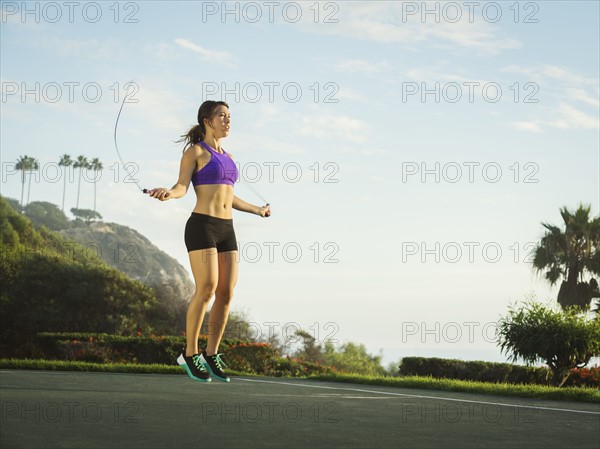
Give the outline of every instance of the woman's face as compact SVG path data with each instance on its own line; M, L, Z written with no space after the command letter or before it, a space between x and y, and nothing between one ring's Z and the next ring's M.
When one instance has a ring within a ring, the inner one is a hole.
M210 120L210 125L213 130L216 137L225 137L229 135L230 127L230 115L229 111L227 107L223 105L218 105L214 115L211 121Z

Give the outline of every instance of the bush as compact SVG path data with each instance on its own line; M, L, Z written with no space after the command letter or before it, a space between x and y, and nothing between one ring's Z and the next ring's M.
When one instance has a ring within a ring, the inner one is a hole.
M234 370L246 372L262 373L266 372L270 362L276 355L275 350L267 343L239 343L229 347L226 352L226 363L228 367Z
M548 385L552 374L551 370L547 367L534 367L492 362L476 361L465 361L450 359L413 357L406 357L401 360L400 371L401 376L409 376L413 375L462 380L498 383L529 384ZM576 387L587 387L600 388L600 366L594 366L590 368L573 368L567 381L563 386Z
M96 361L106 363L136 363L147 364L151 363L166 364L174 364L176 359L186 344L186 338L182 336L157 336L153 335L147 336L125 336L102 333L56 333L42 332L37 334L37 346L45 359L68 360L84 360L79 357L85 357L89 361ZM240 342L236 340L223 339L221 347L225 349ZM205 346L208 338L202 334L199 339L199 345Z
M574 387L582 386L596 388L600 388L600 366L594 366L590 368L575 368L570 371L570 375L564 385Z
M40 332L30 343L30 355L19 354L20 358L32 356L39 359L79 361L102 363L127 363L175 365L177 357L186 344L186 338L182 336L125 336L102 333L83 333L79 332L63 333ZM220 347L227 368L236 371L273 376L304 376L312 374L332 373L336 370L330 367L297 359L282 358L268 343L256 343L233 338L223 338ZM201 335L199 339L200 348L207 345L207 335ZM4 353L3 358L15 356Z
M510 353L513 362L520 358L529 364L539 361L545 362L552 371L552 383L556 386L562 386L568 378L571 369L585 366L591 358L600 354L600 320L596 319L589 320L575 308L570 308L564 311L556 311L549 309L538 303L531 302L518 309L511 308L508 316L500 320L498 329L499 333L498 343L503 352Z
M464 361L452 359L413 357L404 357L401 362L400 369L400 374L406 376L414 375L423 376L431 376L435 378L446 378L451 379L502 383L525 384L547 384L550 373L547 368L528 367L504 363L477 361Z
M300 359L287 357L280 357L272 360L270 364L267 368L264 374L270 376L279 377L283 376L296 377L300 377L315 374L332 374L338 372L336 368L318 363L305 361Z

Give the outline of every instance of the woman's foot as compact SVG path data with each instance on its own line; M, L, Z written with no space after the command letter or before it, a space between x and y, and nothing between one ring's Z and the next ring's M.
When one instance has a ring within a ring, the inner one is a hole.
M230 378L224 373L223 368L227 366L219 356L223 354L216 354L208 356L205 349L200 356L200 360L203 365L213 378L225 382L230 382Z
M191 356L186 356L184 351L178 356L177 363L184 368L190 377L195 380L205 382L210 382L211 380L210 375L204 367L202 363L200 354L196 354Z

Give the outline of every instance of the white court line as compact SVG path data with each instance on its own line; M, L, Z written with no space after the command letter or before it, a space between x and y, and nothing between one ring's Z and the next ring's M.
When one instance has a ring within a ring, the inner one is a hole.
M408 394L370 390L345 387L335 387L304 384L263 380L239 378L235 378L238 380L242 380L252 382L258 382L305 387L340 390L346 390L360 392L398 396L426 399L435 399L447 401L461 402L500 406L532 409L552 411L568 412L585 414L600 415L600 412L559 408L511 404L480 401L431 396L414 395Z

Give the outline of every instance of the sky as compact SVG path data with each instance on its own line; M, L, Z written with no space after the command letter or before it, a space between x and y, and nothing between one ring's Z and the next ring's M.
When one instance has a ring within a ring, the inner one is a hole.
M96 179L97 209L105 221L126 225L140 232L192 273L182 235L196 200L192 188L182 199L160 202L143 196L138 188L171 187L177 180L182 147L174 142L195 123L199 106L205 100L225 100L231 108L231 133L221 143L237 163L241 178L234 188L235 195L255 205L272 204L269 219L238 211L232 212L241 262L231 310L247 314L258 340L272 332L289 339L299 327L311 333L318 343L362 343L386 364L405 356L429 356L506 362L495 341L495 322L529 297L554 307L559 285L551 286L531 266L531 252L544 233L541 222L563 225L559 208L588 204L594 217L600 209L599 80L599 3L594 1L478 2L161 2L3 2L0 39L2 195L21 199L21 180L14 163L22 154L37 158L41 166L30 184L29 201L48 201L62 206L63 183L67 180L65 212L76 205L78 173L62 174L56 165L62 154L99 158L104 167ZM79 208L93 208L94 176L84 172Z

